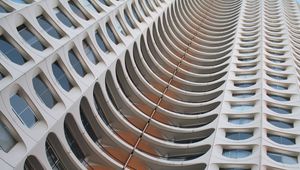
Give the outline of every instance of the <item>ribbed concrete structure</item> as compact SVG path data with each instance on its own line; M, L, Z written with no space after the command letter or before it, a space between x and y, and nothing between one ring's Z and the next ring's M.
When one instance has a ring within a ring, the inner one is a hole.
M300 10L295 0L85 0L1 0L0 5L0 103L0 169L71 169L92 169L96 170L105 169L202 170L299 170L300 135Z

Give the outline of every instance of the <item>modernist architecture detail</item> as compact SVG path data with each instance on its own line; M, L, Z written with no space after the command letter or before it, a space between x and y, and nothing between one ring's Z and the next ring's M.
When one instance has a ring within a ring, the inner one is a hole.
M70 170L80 169L97 170L107 169L170 170L300 170L300 10L295 0L0 0L0 6L0 165L0 169L37 170L45 169Z

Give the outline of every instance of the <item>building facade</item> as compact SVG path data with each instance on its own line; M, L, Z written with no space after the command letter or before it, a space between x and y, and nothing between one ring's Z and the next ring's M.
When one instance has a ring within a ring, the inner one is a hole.
M36 170L45 169L83 169L96 170L105 169L202 170L299 170L300 132L300 12L296 1L292 0L0 0L0 7L0 154L0 167L5 170L14 169Z

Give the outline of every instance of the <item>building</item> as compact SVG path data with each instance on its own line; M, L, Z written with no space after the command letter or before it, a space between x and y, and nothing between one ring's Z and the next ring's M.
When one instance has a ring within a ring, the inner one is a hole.
M300 13L296 0L0 0L0 92L0 165L1 169L67 169L71 170L80 169L98 170L105 169L202 170L299 170L300 132Z

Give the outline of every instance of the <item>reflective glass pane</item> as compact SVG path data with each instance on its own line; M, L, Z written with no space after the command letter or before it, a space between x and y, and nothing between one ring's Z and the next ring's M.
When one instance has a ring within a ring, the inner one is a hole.
M54 8L54 12L55 12L57 17L62 23L68 27L73 28L75 28L75 26L69 18L58 8Z
M8 152L17 142L16 141L9 131L9 129L0 121L0 149L4 151L4 152Z
M17 29L19 33L26 42L34 48L38 50L42 51L46 48L39 40L29 29L25 24L22 25L17 27Z
M2 55L6 57L13 62L17 64L22 65L27 61L12 44L8 41L7 40L2 34L0 37L0 50Z
M55 38L60 39L62 36L61 35L49 21L42 15L38 17L37 18L38 22L43 29L50 35Z
M92 49L86 41L87 40L83 40L83 46L85 53L89 59L93 64L97 64L99 62L98 59L97 59L95 54Z
M283 108L272 106L268 106L269 109L277 113L282 114L291 114L291 111L293 110L289 109Z
M34 88L36 92L39 97L44 103L47 107L52 108L57 102L51 92L47 85L44 82L41 78L40 76L37 76L32 79L33 84Z
M73 67L78 74L82 77L84 77L86 73L80 61L76 55L73 50L70 50L68 53L70 62Z
M275 135L271 134L268 134L268 137L273 141L279 144L288 145L293 145L295 144L295 140L294 138L290 138L282 136Z
M73 87L64 71L60 66L57 61L52 64L52 70L54 75L56 79L62 87L64 90L69 91L73 88Z
M279 162L285 164L297 164L298 162L298 161L296 156L292 156L280 153L270 152L268 152L267 155L272 159L277 162Z
M291 128L295 127L294 126L293 123L284 122L279 120L276 120L268 119L268 122L277 127L286 129Z
M104 42L102 38L96 30L95 36L98 46L100 47L103 52L108 52L108 49Z
M70 0L69 2L68 0L69 5L73 12L79 16L81 18L85 20L88 20L87 16L84 14L74 2Z
M124 12L125 19L128 25L133 29L135 28L131 20L128 15L127 11Z
M35 115L35 114L31 108L28 104L24 99L24 98L20 96L17 93L10 98L10 103L12 107L12 109L18 117L22 123L26 125L26 126L30 128L31 127L38 121Z
M253 122L253 118L229 118L228 120L230 123L242 125L242 124L246 124L251 122L252 120Z
M109 36L112 41L116 44L118 44L119 43L117 39L110 26L107 22L106 24L106 29Z

